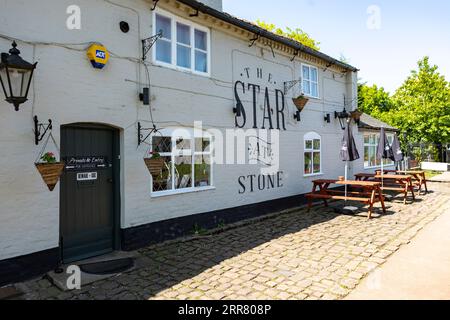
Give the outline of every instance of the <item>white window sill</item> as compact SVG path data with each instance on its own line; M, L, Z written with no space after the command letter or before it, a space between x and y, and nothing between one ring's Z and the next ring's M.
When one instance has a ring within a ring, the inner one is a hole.
M323 173L316 173L312 174L304 175L304 178L315 177L319 176L323 176L325 174Z
M216 188L212 186L209 187L193 188L182 189L174 191L172 190L158 192L154 192L151 194L151 198L158 198L171 196L185 194L201 192L216 190Z
M319 100L321 100L320 96L313 96L308 94L304 94L304 96L310 99Z
M210 78L211 76L210 72L205 73L205 72L196 71L192 69L184 68L176 65L163 62L162 61L154 60L152 64L159 67L163 67L169 69L187 74L201 76L201 77Z

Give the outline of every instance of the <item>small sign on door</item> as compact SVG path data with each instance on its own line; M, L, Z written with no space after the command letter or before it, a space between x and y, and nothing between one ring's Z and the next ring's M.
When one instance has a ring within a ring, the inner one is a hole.
M98 179L98 175L97 172L86 172L84 173L77 173L77 181L93 181Z

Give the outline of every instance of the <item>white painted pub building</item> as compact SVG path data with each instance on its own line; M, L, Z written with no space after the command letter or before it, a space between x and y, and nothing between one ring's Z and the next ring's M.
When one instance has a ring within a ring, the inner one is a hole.
M36 65L27 97L16 112L0 89L0 285L19 280L53 269L58 265L118 250L128 251L189 234L195 225L210 228L304 204L303 195L311 190L313 179L344 176L344 164L339 158L343 129L335 113L357 109L357 69L322 53L266 31L223 12L221 1L167 0L64 0L16 1L0 0L0 52L8 53L15 40L22 59ZM351 173L373 170L379 164L374 157L377 125L358 126L351 122L362 159L351 164ZM50 192L34 164L42 151L54 153L65 165L56 188ZM152 174L144 161L151 150L153 157L161 159L157 174ZM245 146L232 153L229 145L234 140L233 134L245 134ZM309 100L300 114L292 99L303 94Z

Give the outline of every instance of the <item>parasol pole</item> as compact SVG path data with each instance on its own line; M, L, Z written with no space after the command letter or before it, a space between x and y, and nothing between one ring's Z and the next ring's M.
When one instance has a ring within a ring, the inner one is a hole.
M381 172L382 188L384 188L384 159L382 155L381 160ZM387 148L386 147L384 144L383 149ZM381 135L380 137L380 143L381 141Z
M345 180L347 183L348 177L348 161L346 161L345 168ZM347 202L348 190L348 186L349 185L345 184L345 202Z

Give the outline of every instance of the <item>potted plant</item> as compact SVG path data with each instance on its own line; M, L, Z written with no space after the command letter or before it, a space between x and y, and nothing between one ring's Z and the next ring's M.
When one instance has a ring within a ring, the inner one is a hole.
M297 97L292 99L294 104L301 113L308 102L309 100L309 99L305 97L305 96L303 93Z
M51 152L46 152L48 153L43 154L39 162L35 164L36 167L50 191L53 191L55 187L58 182L60 177L63 172L65 165L63 162L57 162L55 155Z
M165 161L158 152L150 152L150 157L144 158L144 161L150 173L153 177L157 177L160 175L165 164Z

